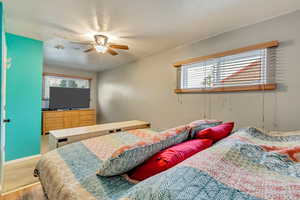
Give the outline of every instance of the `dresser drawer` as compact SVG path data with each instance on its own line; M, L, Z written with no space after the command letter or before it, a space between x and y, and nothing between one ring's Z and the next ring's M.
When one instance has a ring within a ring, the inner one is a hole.
M43 114L43 118L47 119L52 118L63 118L64 116L64 112L46 112Z
M80 112L80 116L89 115L96 115L96 114L95 110L84 110Z
M59 123L63 123L64 119L65 118L46 118L46 124Z
M94 121L81 121L80 124L81 127L85 126L89 126L94 125L97 123Z
M78 127L79 126L79 122L80 122L78 117L74 117L76 118L65 118L64 121L64 126L65 128L69 128Z
M52 130L64 129L78 127L94 125L96 124L96 114L95 110L87 109L89 110L77 110L57 111L47 111L43 112L43 134L44 134Z
M95 120L96 116L94 115L80 115L79 117L80 121L93 120Z
M78 111L65 111L64 113L64 117L79 117L80 112Z
M56 123L46 124L44 128L46 128L44 129L49 131L50 130L64 129L64 123L60 122L62 123Z

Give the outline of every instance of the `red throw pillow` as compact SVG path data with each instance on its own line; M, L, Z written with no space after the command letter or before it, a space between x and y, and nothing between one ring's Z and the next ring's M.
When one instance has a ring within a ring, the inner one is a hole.
M230 134L233 129L234 125L234 122L229 122L217 126L205 129L196 133L195 138L200 139L210 139L216 142L226 137Z
M176 145L159 152L153 156L143 164L137 167L128 173L129 177L132 179L141 181L145 179L168 169L172 167L193 155L211 146L213 141L209 139L194 139Z

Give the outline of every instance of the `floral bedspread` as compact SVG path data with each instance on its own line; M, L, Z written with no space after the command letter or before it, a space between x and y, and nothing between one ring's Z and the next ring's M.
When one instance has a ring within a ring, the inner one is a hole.
M300 200L300 133L293 133L293 135L277 136L270 136L253 127L239 130L216 144L212 147L193 156L172 168L164 172L136 184L130 181L123 176L103 177L96 175L101 160L85 146L81 142L69 145L46 154L38 164L36 168L36 173L40 179L46 194L50 200L75 200L80 199L119 200L190 200L255 200L259 199L276 200Z

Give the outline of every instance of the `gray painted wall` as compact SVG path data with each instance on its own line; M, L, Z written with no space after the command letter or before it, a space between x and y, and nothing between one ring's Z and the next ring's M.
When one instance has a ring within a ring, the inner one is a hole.
M101 122L109 122L134 119L150 121L154 128L167 128L192 121L197 119L208 118L221 119L225 121L236 121L237 127L254 126L271 130L289 130L300 129L300 67L299 63L300 55L300 10L293 13L260 23L222 34L215 37L162 52L152 56L141 59L133 63L99 73L98 82L99 116ZM248 92L204 94L175 94L173 91L176 86L176 70L172 67L172 63L187 58L201 56L264 42L279 39L280 45L277 50L277 81L279 85L279 90L268 92Z
M60 66L44 65L43 72L53 73L69 75L86 77L88 78L92 78L91 83L91 102L90 107L97 110L98 108L97 85L97 74L96 72L92 72L81 70L63 67Z

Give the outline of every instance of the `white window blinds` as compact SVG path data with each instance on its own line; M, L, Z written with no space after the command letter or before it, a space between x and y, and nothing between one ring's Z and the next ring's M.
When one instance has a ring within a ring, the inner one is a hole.
M206 89L223 87L242 86L254 85L272 83L274 79L271 67L271 63L269 57L270 53L268 48L263 49L255 50L233 55L212 59L205 61L194 63L182 65L179 70L179 74L180 80L178 85L182 89Z

